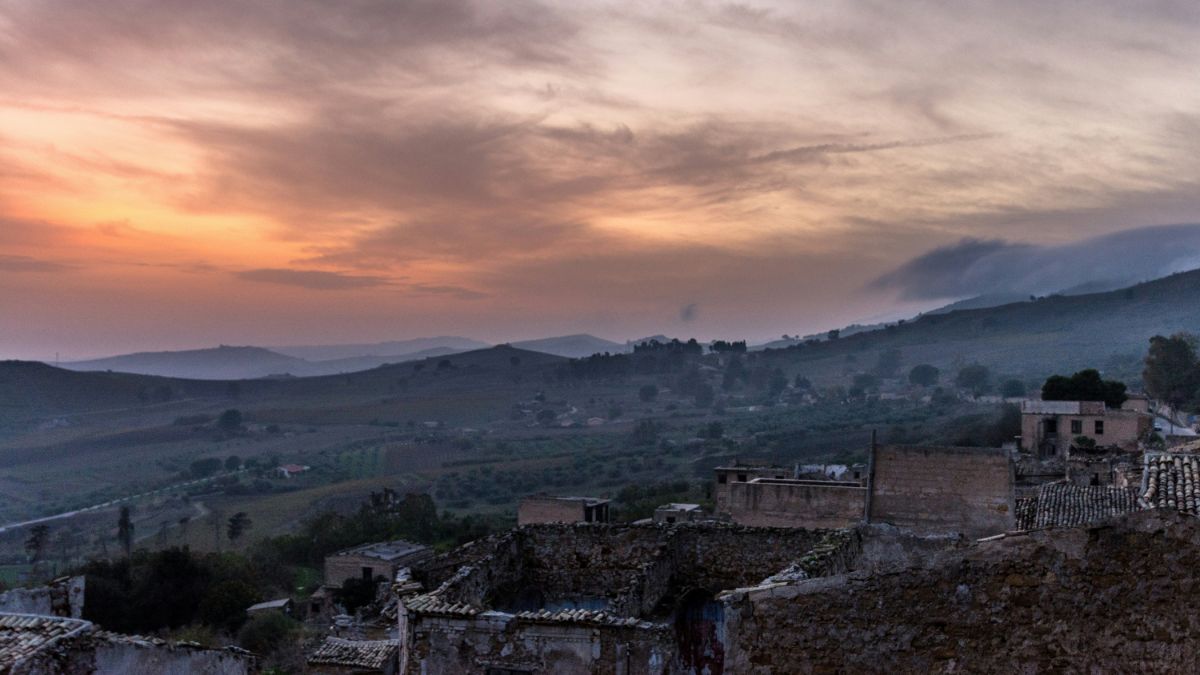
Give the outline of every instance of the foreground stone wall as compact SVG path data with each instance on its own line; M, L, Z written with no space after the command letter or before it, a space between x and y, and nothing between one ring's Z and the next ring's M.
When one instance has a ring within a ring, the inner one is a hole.
M1099 526L1046 530L977 544L933 566L868 575L860 572L742 593L728 599L726 673L887 672L1200 672L1200 614L1195 611L1195 594L1200 587L1192 572L1200 566L1200 520L1182 514L1153 511L1132 514Z
M863 520L867 489L856 484L812 481L801 481L765 479L755 482L729 484L729 511L734 522L742 525L764 527L838 528L854 527Z
M45 585L31 588L16 588L0 594L0 612L4 612L73 618L82 618L85 593L85 576L72 577L57 579Z
M884 522L922 532L959 532L972 536L986 536L1012 530L1015 522L1014 467L1009 451L1003 449L911 446L880 446L873 451L869 521Z

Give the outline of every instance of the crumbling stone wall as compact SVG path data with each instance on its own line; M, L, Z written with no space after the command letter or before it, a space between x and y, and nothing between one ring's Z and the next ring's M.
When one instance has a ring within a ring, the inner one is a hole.
M1200 520L1182 514L1150 511L1131 514L1099 526L1045 530L974 545L931 566L873 574L860 572L746 592L728 598L726 673L889 672L1200 672L1200 613L1196 613L1194 595L1200 585L1192 576L1200 564Z
M620 626L528 620L498 613L470 618L424 618L416 624L413 639L412 663L418 663L421 675L482 675L490 669L503 669L561 675L660 675L667 673L676 651L673 635L667 627L644 624Z
M1010 452L1002 449L911 446L882 446L873 450L869 522L885 522L922 532L959 532L972 536L987 536L1013 529L1015 520L1014 467Z
M45 585L31 588L15 588L0 594L0 612L28 614L74 618L82 618L85 593L85 576L59 578Z

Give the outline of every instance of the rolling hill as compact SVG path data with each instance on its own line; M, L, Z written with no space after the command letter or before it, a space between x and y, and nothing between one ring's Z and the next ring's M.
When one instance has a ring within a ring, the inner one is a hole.
M1140 372L1140 362L1153 335L1183 332L1200 333L1200 270L1193 270L1111 292L1077 295L1058 295L991 307L926 314L901 324L820 343L762 352L771 360L795 361L802 371L830 380L841 379L849 372L870 370L879 352L899 348L906 367L927 362L947 370L978 361L996 372L1033 379L1053 373L1071 372L1086 367L1099 367L1111 375L1136 382Z
M513 347L533 351L570 358L580 358L603 352L616 353L623 353L632 349L628 345L607 340L586 334L575 334L566 336L538 339L511 343Z

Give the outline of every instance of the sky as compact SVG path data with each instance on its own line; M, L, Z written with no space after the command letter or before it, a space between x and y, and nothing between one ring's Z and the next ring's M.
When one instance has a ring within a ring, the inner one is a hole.
M237 344L318 344L458 334L496 342L581 332L622 340L654 334L759 340L914 313L954 299L995 290L1051 291L1113 275L1141 279L1199 264L1200 180L1200 3L1113 1L614 2L310 0L0 0L0 358L77 359L131 351Z

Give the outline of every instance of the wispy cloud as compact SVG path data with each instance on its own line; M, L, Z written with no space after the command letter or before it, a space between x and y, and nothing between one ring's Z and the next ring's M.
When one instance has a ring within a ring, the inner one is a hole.
M327 271L265 268L236 272L235 276L242 280L292 286L311 290L328 291L350 290L386 286L393 282L382 276L353 275Z

